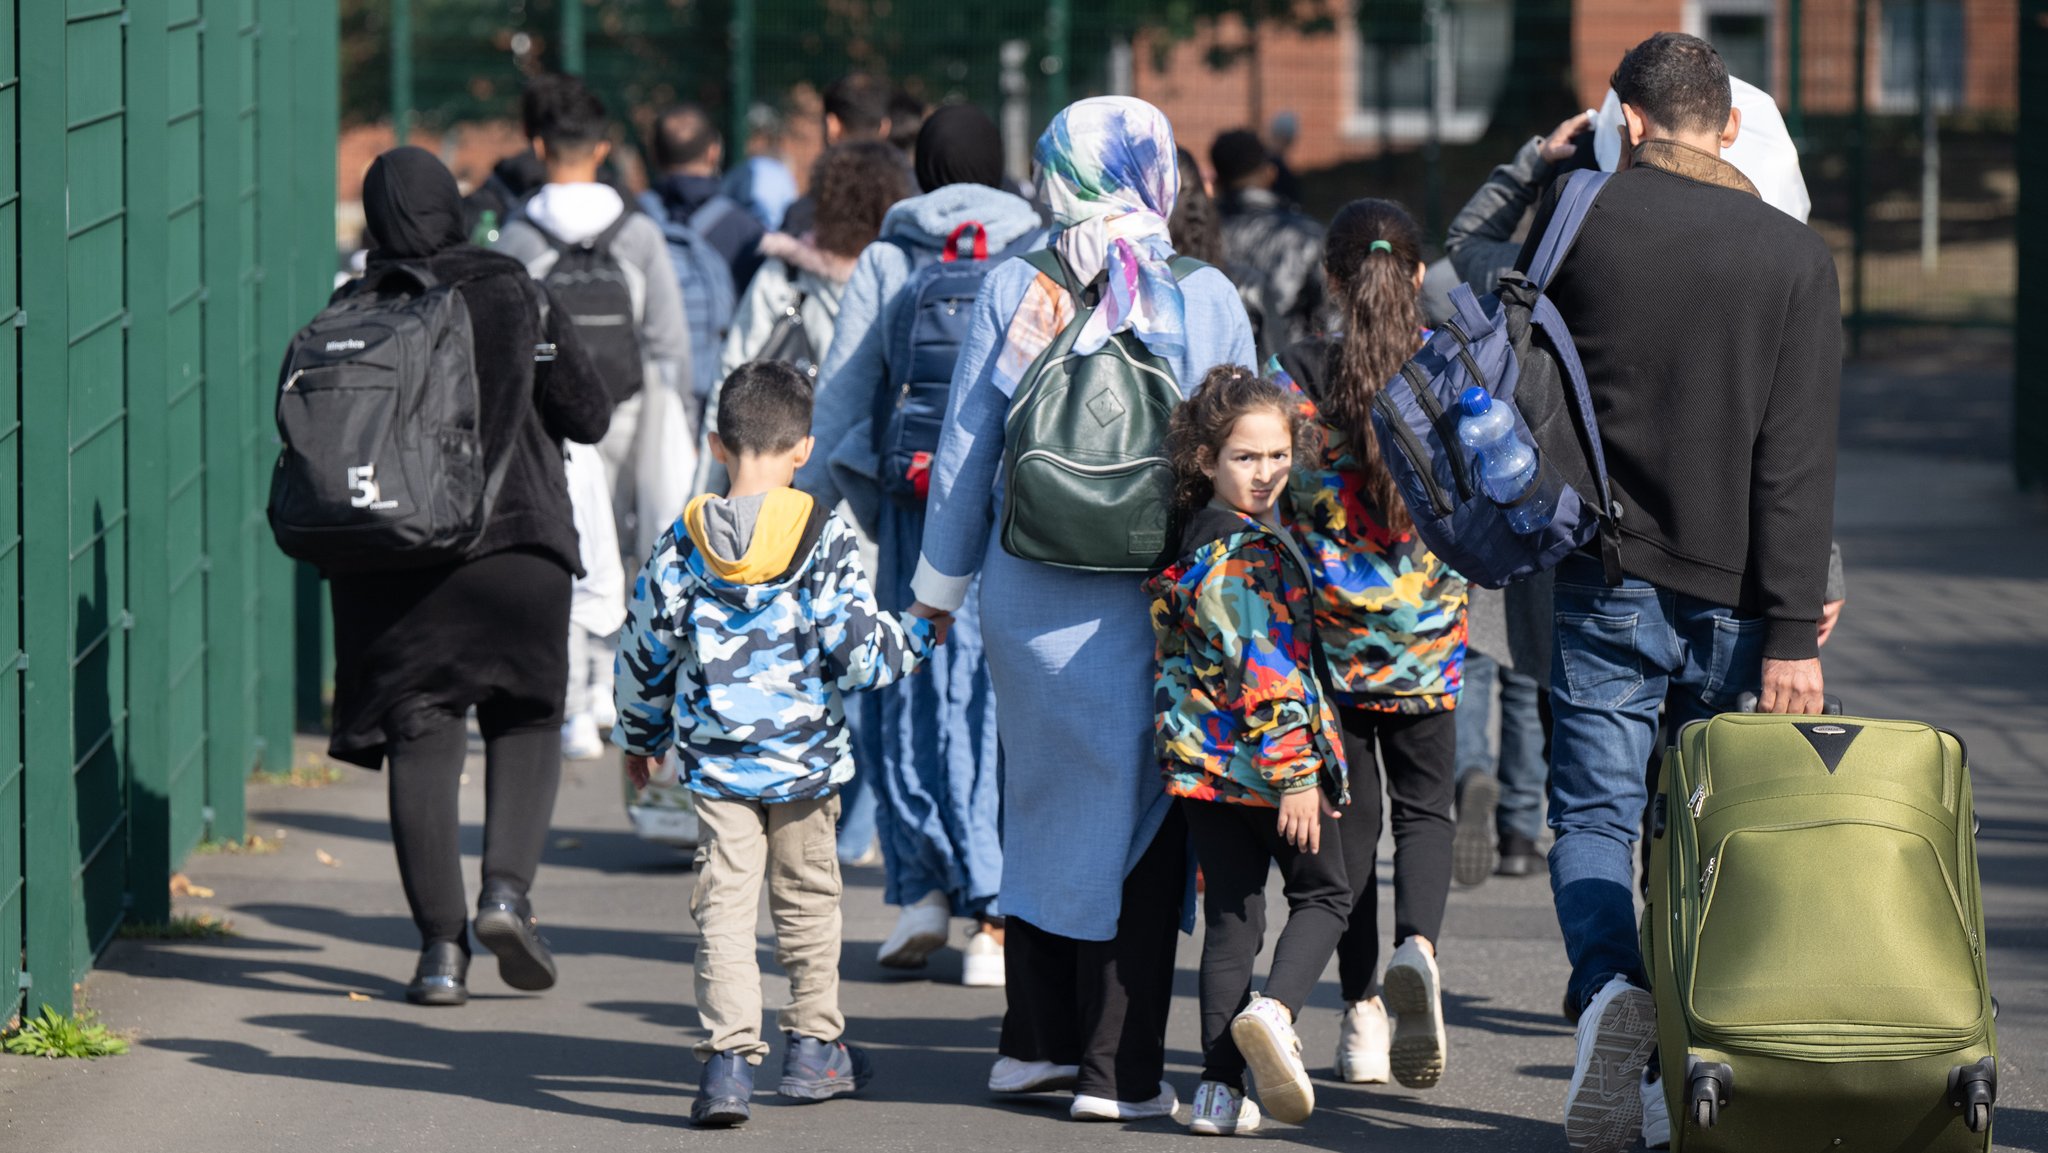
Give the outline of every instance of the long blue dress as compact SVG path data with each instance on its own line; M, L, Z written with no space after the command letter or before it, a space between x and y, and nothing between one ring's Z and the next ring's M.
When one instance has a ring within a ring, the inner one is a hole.
M1124 880L1159 830L1169 805L1153 749L1153 635L1139 575L1082 573L1009 556L998 540L1004 420L1010 401L993 373L1008 327L1038 273L1019 259L992 271L977 301L973 326L956 371L946 425L933 468L921 561L912 585L920 600L943 609L963 604L978 574L982 637L994 683L1004 766L1002 911L1049 932L1082 941L1115 939ZM1217 364L1257 365L1250 324L1235 289L1221 272L1206 268L1183 281L1188 350L1170 362L1184 393L1191 393Z

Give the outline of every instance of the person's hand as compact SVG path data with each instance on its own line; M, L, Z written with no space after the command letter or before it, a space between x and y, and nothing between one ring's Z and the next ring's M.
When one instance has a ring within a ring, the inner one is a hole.
M1277 826L1280 837L1299 851L1313 855L1320 851L1320 817L1327 815L1334 820L1340 816L1337 810L1329 805L1320 788L1305 788L1282 795L1278 811Z
M930 621L933 627L935 643L941 645L945 644L949 634L953 614L918 601L909 609L910 615Z
M1588 112L1582 112L1560 124L1543 142L1539 149L1540 158L1553 164L1569 159L1577 152L1576 136L1590 125L1592 115Z
M1821 663L1818 658L1802 660L1777 660L1766 658L1763 662L1761 695L1757 709L1761 713L1818 715L1824 711L1824 682Z
M1817 646L1825 646L1838 623L1846 600L1839 600L1824 604L1818 626Z
M632 754L627 754L624 758L625 770L629 779L636 788L646 788L651 778L654 765L654 758Z

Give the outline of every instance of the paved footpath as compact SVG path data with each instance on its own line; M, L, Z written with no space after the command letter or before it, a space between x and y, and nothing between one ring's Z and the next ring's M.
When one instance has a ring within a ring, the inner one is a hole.
M966 1149L1145 1150L1188 1139L1177 1126L1081 1127L1055 1098L995 1103L982 1090L1003 1007L1000 992L959 988L957 952L941 953L925 978L885 974L872 959L892 923L877 870L849 870L843 995L854 1039L873 1048L881 1073L864 1098L802 1108L760 1098L753 1126L731 1134L697 1134L683 1125L692 1088L689 873L680 855L635 841L621 817L615 760L570 767L536 901L562 962L562 984L542 997L506 990L486 958L472 975L473 1002L462 1010L417 1010L401 1000L416 948L388 845L381 776L353 771L329 789L252 788L252 830L282 840L276 855L195 857L188 873L214 897L180 900L180 911L228 916L240 935L220 943L116 943L86 985L87 1000L136 1042L131 1056L93 1063L0 1059L0 1150L51 1153L248 1150L652 1150L693 1149L949 1151ZM1826 655L1831 686L1858 712L1937 719L1965 735L1975 764L1993 979L2003 1007L1999 1149L2048 1151L2048 508L2011 494L2006 469L1968 437L1932 442L1852 425L1841 471L1840 537L1851 566L1848 616ZM1318 1084L1320 1110L1305 1128L1273 1125L1259 1138L1339 1151L1562 1150L1557 1117L1572 1046L1556 1007L1565 971L1545 884L1499 879L1453 895L1443 947L1452 1058L1443 1085L1427 1093ZM1182 940L1169 1073L1185 1101L1197 1079L1194 973L1199 940ZM1326 1066L1336 1033L1337 989L1326 981L1301 1029L1312 1065ZM463 795L472 887L482 798L478 764Z

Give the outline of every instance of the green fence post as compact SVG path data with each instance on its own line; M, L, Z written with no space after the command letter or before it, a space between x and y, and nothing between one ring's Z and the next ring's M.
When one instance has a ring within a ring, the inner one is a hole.
M69 556L69 306L66 291L34 292L22 331L23 604L47 607L22 614L26 671L23 705L24 762L25 966L30 984L27 1012L46 1006L70 1012L75 957L84 951L83 916L75 867L79 854L76 790L73 785ZM65 156L67 67L65 7L30 1L18 13L21 63L19 153L48 159ZM63 286L67 279L66 166L48 162L21 166L22 212L20 275L27 284Z
M203 0L205 25L201 33L202 174L202 258L205 289L202 341L204 382L207 568L206 738L205 789L208 837L233 840L244 836L244 788L250 768L254 722L250 707L249 630L256 627L247 610L251 599L244 546L253 480L247 445L250 409L260 408L258 383L242 371L245 254L242 249L243 133L242 84L246 35L238 11L240 0Z
M395 144L401 146L409 141L415 103L413 81L413 44L411 0L390 0L390 104Z
M166 356L168 203L165 183L168 87L166 6L163 0L131 0L124 65L127 85L127 300L129 605L135 621L129 644L129 915L143 922L165 922L170 915L169 879L176 866L171 836L169 718L170 654L167 450L168 388Z
M294 0L259 0L263 34L258 43L257 80L258 220L261 287L253 365L252 394L269 398L275 391L275 370L287 338L300 322L294 280L298 263L300 217L291 210L294 178L293 57ZM293 763L294 563L269 544L266 532L257 531L260 630L257 732L262 746L262 768L271 771L289 771ZM264 467L254 475L267 481L269 460L275 456L277 441L267 405L257 418L256 452ZM259 516L264 500L261 480L246 493L253 516Z
M1046 53L1041 65L1045 75L1045 89L1049 106L1048 118L1064 109L1069 104L1069 58L1071 50L1071 0L1049 0L1046 10Z
M18 278L21 204L19 195L20 165L6 165L0 189L0 252L15 260L14 274L0 279L0 420L7 427L0 435L0 551L0 617L0 1029L20 1004L25 887L23 883L23 818L21 574L23 552L21 530L21 330L15 327L24 295ZM0 157L17 156L20 93L15 1L0 0Z
M560 50L558 56L560 71L580 76L585 72L585 41L583 0L557 0L560 4L559 21Z
M729 31L730 142L726 150L728 165L739 163L745 156L749 141L749 111L753 100L755 29L755 0L732 0L733 8Z
M308 317L329 299L338 262L335 241L336 149L339 115L338 15L335 0L298 0L294 44L294 107L297 126L292 136L298 147L292 203L299 206L303 247L294 274L297 293L294 324ZM300 730L318 730L324 722L324 698L333 656L328 642L325 585L315 567L299 563L294 572L297 653L295 719Z

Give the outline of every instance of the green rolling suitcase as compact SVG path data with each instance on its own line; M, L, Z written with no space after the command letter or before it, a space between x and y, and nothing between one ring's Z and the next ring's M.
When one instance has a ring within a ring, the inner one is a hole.
M1969 772L1964 745L1953 735L1921 723L1861 718L1730 714L1686 725L1667 754L1659 793L1652 801L1651 890L1640 933L1659 1015L1659 1050L1675 1150L1982 1153L1990 1148L1996 1074L1993 1002L1988 988Z

